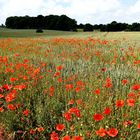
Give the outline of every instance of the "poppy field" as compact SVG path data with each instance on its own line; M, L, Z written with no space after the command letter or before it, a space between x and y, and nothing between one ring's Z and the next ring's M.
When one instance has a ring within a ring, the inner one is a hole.
M0 41L0 139L5 140L113 140L140 140L140 48L139 44L129 41L125 38L115 39L107 39L94 37L82 38L75 37L61 38L1 38Z

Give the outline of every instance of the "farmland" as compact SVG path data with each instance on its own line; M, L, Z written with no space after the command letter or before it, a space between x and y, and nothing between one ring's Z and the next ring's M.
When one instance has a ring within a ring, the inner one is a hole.
M140 140L140 39L139 41L140 36L139 32L118 32L114 33L87 32L72 32L46 31L42 34L36 34L34 30L20 30L0 29L0 138L8 140L72 140L133 140Z

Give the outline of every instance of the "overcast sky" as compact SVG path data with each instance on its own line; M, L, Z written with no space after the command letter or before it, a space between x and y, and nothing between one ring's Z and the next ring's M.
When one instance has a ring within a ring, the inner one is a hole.
M101 24L109 23L115 20L119 22L128 22L126 23L140 22L140 0L0 0L0 24L5 23L6 18L10 16L25 16L23 15L36 16L41 14L44 15L55 14L60 15L65 14L70 17L76 19L78 23L85 23L98 24L103 23Z

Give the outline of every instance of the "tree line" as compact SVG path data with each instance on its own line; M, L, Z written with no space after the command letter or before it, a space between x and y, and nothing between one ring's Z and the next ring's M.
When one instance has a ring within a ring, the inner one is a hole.
M92 31L97 30L106 32L121 31L140 31L140 23L126 24L128 23L119 23L115 21L112 22L108 24L97 24L93 25L89 23L85 24L80 24L78 25L76 20L69 17L65 15L57 16L59 15L47 15L49 16L38 15L37 17L23 16L16 16L8 17L6 20L5 24L7 28L18 29L43 29L54 30L71 31L77 31L77 29L83 29L83 31Z
M25 16L21 16L17 17L19 16L9 17L7 18L5 24L7 28L18 29L43 29L54 30L71 31L75 31L77 27L77 23L75 19L72 19L65 15L57 16L59 15L49 15L47 16L39 15L36 17Z
M98 30L104 32L109 32L124 31L140 31L140 23L126 24L128 23L118 23L115 21L112 22L108 24L98 24L92 25L88 23L84 25L85 24L79 24L78 27L79 28L83 29L85 31L89 31Z

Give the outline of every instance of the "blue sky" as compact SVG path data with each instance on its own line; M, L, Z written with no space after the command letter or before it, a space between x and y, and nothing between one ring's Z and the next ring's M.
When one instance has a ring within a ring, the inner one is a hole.
M140 0L0 0L0 24L5 23L6 17L13 16L22 16L27 15L32 16L36 16L40 14L44 15L55 14L60 15L65 14L72 18L76 19L78 23L82 23L101 24L99 23L105 24L115 20L119 22L128 22L126 23L140 22Z

